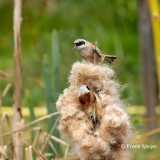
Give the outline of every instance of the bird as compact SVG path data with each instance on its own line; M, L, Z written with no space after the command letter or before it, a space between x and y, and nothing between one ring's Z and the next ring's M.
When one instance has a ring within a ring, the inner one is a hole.
M96 64L100 64L104 61L108 61L111 64L116 58L116 56L110 55L108 55L102 54L101 50L98 48L96 43L94 44L86 40L82 39L76 39L74 42L74 48L72 49L77 49L80 55L85 61L90 62Z
M79 88L78 93L78 98L81 110L87 113L87 114L92 120L93 124L99 123L97 122L100 120L101 116L101 104L100 100L97 95L93 93L87 85L83 85Z

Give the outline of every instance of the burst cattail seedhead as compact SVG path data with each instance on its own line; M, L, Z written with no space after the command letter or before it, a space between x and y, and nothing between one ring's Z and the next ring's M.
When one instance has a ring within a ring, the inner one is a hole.
M115 73L111 68L105 65L95 65L90 63L84 62L76 62L72 67L70 74L69 79L70 86L64 90L62 96L61 94L56 104L57 108L61 115L60 123L59 128L67 137L71 139L74 145L75 151L82 160L101 160L105 159L114 160L130 160L130 153L128 149L121 148L121 144L122 145L128 144L130 139L131 133L131 126L129 118L124 109L124 103L120 99L119 92L118 94L119 83L113 78ZM86 115L86 114L80 107L80 103L78 95L79 90L82 85L87 85L94 94L98 98L100 102L97 109L98 121L95 125L90 116Z

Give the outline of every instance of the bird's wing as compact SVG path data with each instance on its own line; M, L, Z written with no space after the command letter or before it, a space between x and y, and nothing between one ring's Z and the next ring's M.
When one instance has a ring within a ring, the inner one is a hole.
M95 123L97 121L96 108L96 104L94 104L92 113L93 115L93 119Z
M92 106L89 106L86 111L86 112L91 118L94 124L95 123L97 122L96 107L96 103L93 103Z
M102 56L102 54L100 50L97 45L97 43L94 44L90 42L92 47L92 52L95 53L100 57Z
M100 58L102 56L101 52L98 48L94 48L93 51L93 53L96 53Z

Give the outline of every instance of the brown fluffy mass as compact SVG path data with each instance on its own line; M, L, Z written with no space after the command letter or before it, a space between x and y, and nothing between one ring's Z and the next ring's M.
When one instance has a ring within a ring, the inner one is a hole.
M75 151L82 160L105 160L103 159L112 160L129 160L131 156L130 155L130 151L127 149L123 149L122 145L128 144L130 139L131 133L131 126L129 118L124 109L124 104L121 100L118 92L119 84L114 77L115 73L114 70L106 65L95 65L90 63L84 62L76 62L72 67L70 74L69 79L70 86L64 90L62 96L61 94L56 104L57 108L60 113L61 117L60 121L59 128L67 137L71 139L74 146ZM92 92L95 92L99 96L101 103L101 117L98 122L95 127L92 122L90 117L85 114L80 108L80 105L78 99L78 91L81 85L88 85Z

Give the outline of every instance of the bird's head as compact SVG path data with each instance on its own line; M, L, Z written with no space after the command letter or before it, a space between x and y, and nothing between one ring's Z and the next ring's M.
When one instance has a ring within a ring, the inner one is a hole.
M78 93L78 97L83 94L90 92L90 90L88 86L86 85L82 85L79 89Z
M72 49L76 48L77 50L81 50L85 48L87 45L88 43L89 42L83 39L76 39L74 42L74 48Z

